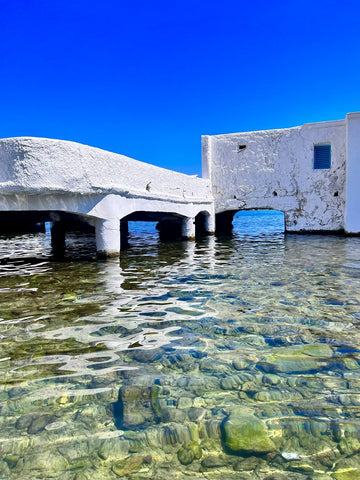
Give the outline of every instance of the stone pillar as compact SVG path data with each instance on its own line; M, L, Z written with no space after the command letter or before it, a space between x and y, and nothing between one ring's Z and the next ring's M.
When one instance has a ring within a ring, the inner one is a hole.
M215 215L206 215L204 219L204 228L207 235L214 235L215 233Z
M118 219L105 220L99 219L96 223L95 227L96 233L96 242L97 254L99 258L106 258L119 256L120 252L120 223Z
M126 220L120 220L120 242L121 250L123 250L127 248L128 246L128 240L129 234L128 221Z
M182 220L182 237L190 240L194 240L195 238L195 218L193 217L187 217Z
M360 170L360 112L346 114L347 153L346 157L347 167L346 192L345 223L345 229L346 233L351 233L356 234L360 233L360 211L359 207L360 203L360 190L359 186Z
M63 222L57 221L51 223L50 231L51 233L51 240L52 252L54 256L59 257L63 257L65 252L65 227Z
M220 235L232 235L233 227L233 223L232 223L234 215L237 211L226 211L216 215L216 233Z

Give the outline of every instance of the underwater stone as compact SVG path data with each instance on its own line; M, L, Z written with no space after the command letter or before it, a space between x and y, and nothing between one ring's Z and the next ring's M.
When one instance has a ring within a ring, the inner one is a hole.
M123 427L128 428L145 424L155 423L158 414L159 406L157 400L162 387L156 386L140 386L126 385L120 388L118 401L115 405L115 416L119 416L120 423Z
M202 467L207 468L216 468L225 466L229 463L228 462L225 457L213 455L209 455L203 459L201 463Z
M23 396L27 394L28 392L25 388L19 387L12 387L8 392L8 397L10 398L14 398Z
M28 427L27 432L30 434L35 434L40 432L40 431L44 430L45 426L53 420L55 420L55 418L50 415L42 415L33 419L33 420L30 426Z
M170 407L163 411L162 421L168 422L183 423L186 419L186 413L182 410L178 409L174 407Z
M19 460L19 455L9 454L5 456L4 459L10 469L14 469L16 467Z
M270 391L262 391L255 394L253 398L257 401L263 402L280 401L284 399L284 393L279 391L274 391L268 390Z
M228 370L228 365L220 362L208 357L206 357L201 360L199 364L199 368L201 371L213 373L218 374L223 373Z
M349 437L347 438L342 438L339 445L340 452L345 455L350 456L360 451L360 443L358 439L356 438Z
M336 480L360 480L360 470L355 468L348 468L344 469L340 469L334 472L332 476Z
M299 373L313 371L321 369L325 365L317 360L313 360L312 357L306 356L297 356L292 356L277 357L279 356L268 357L267 361L259 365L265 372L274 373L272 372L293 373Z
M318 462L322 465L328 468L332 468L333 465L336 460L339 456L340 454L337 448L333 448L333 449L328 448L321 451L315 455L311 456L313 460Z
M150 464L152 461L152 457L149 455L145 456L141 455L132 455L122 460L117 462L112 466L112 470L117 476L121 477L126 476L135 472L138 472L142 468L143 464Z
M223 390L235 390L240 388L243 383L242 379L237 375L229 375L221 380L220 385Z
M192 398L184 396L185 397L180 397L178 401L178 408L187 408L187 409L192 407L193 403L193 402Z
M299 460L301 459L300 455L296 452L282 452L281 455L284 459L288 461L295 460Z
M241 460L234 465L233 469L236 471L250 471L254 470L260 466L260 467L266 465L266 463L264 460L257 457L252 456Z
M307 464L299 462L293 462L289 465L288 469L289 467L292 471L306 473L312 473L314 472L314 468L311 466Z
M82 472L78 472L80 473L77 473L74 479L75 480L90 480L90 477L84 473Z
M253 416L240 416L237 412L233 412L223 423L222 428L222 436L225 446L234 452L260 453L258 454L271 452L275 450L275 446L271 439L267 435L266 426L262 421Z
M192 463L195 459L199 460L202 456L202 450L200 446L197 442L192 442L192 443L185 447L180 448L178 452L177 451L177 456L180 463L184 465L188 465Z
M343 361L343 363L346 369L351 370L356 370L360 368L358 361L357 361L353 358L344 358Z
M311 434L315 436L320 436L326 433L328 428L327 424L324 422L317 421L313 421L308 424L306 424L309 428Z
M307 345L303 347L302 352L306 355L314 357L330 358L333 356L333 352L330 346L326 345Z
M177 454L179 462L184 465L188 465L192 463L194 459L193 453L190 451L184 448L181 448L178 452Z
M18 429L23 429L28 428L31 424L34 418L34 416L30 414L25 414L18 418L15 424L15 427Z
M243 370L247 368L248 367L248 363L242 360L234 360L232 364L235 369L238 370Z
M160 359L161 357L161 351L158 350L160 349L154 349L146 350L136 349L131 353L131 357L137 361L143 363L151 363Z
M220 434L221 422L215 419L214 419L205 423L206 433L208 438L217 439L218 439Z
M203 420L206 414L206 409L198 407L191 407L188 412L188 414L190 421L194 422L198 422L197 423Z
M270 374L264 375L263 375L262 379L262 383L266 384L275 385L279 384L281 381L281 377L277 375L269 373Z

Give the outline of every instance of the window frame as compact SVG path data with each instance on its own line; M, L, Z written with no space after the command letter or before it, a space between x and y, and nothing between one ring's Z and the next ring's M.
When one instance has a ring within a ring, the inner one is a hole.
M313 170L326 170L331 169L331 143L323 143L321 144L314 144L313 155Z

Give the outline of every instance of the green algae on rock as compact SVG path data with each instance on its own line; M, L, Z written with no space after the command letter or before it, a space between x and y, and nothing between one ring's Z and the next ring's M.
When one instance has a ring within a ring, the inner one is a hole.
M271 452L276 449L275 445L269 437L267 433L266 425L259 419L251 415L243 415L236 410L224 420L222 427L222 439L225 446L232 451L237 452L243 452L257 454L262 454Z

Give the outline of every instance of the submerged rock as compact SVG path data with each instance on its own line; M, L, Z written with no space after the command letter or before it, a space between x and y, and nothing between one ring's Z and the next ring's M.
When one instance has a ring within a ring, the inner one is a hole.
M261 454L274 451L276 447L267 434L266 424L254 416L250 415L241 415L238 411L234 411L230 416L226 418L222 425L222 439L226 447L235 452L243 452L257 454Z
M180 463L184 465L188 465L192 463L195 459L200 459L202 456L202 450L200 446L197 442L192 442L191 444L185 447L180 448L180 449L177 453L178 459Z
M333 357L333 352L330 346L324 344L322 345L307 345L303 347L302 352L306 355L314 357L329 358Z
M241 460L235 464L233 468L234 468L235 471L252 471L259 467L266 465L266 461L258 457L251 456L251 457L246 458Z
M145 456L141 455L136 455L134 454L122 460L117 462L112 466L112 470L117 476L122 477L126 476L133 473L138 472L142 468L144 464L150 464L152 461L152 457L149 455Z
M336 471L332 475L335 480L360 480L360 470L356 468L343 468L345 469L340 469Z
M203 459L201 463L202 467L207 468L218 468L226 466L229 463L226 458L222 456L210 455Z
M27 430L28 434L35 434L45 429L45 426L53 421L53 417L51 415L45 414L46 415L41 415L34 418Z
M289 461L296 460L300 460L301 458L301 456L296 452L282 452L281 455L285 460Z
M333 350L327 345L306 345L306 346L287 349L280 349L267 356L265 360L257 366L266 372L273 373L281 372L282 373L291 373L317 371L321 370L327 366L330 358L333 356Z
M146 386L123 385L119 392L119 399L114 405L114 411L117 424L124 428L130 428L147 425L154 424L161 415L158 399L161 389L158 385Z

